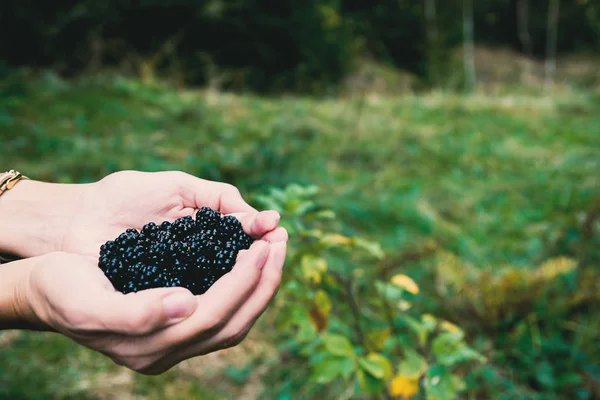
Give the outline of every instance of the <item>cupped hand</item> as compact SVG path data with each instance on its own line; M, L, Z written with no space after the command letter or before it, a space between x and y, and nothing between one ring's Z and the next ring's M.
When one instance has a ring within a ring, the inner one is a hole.
M102 243L115 238L128 228L140 229L149 222L160 223L164 221L173 221L178 218L190 215L195 216L195 211L206 205L225 214L237 216L247 233L256 239L261 238L271 241L281 240L281 236L275 234L267 235L277 227L280 218L278 212L270 210L259 212L245 202L237 188L232 185L201 179L185 173L172 171L151 173L132 171L124 171L114 173L95 183L86 185L79 197L69 225L64 234L58 250L84 255L97 256Z
M278 289L286 251L287 234L281 227L271 233L281 239L270 243L264 240L256 240L250 248L239 253L235 267L220 279L203 295L195 296L185 288L160 288L125 294L116 291L97 265L96 257L57 252L19 262L35 262L29 273L20 301L21 314L40 328L59 332L87 347L105 354L117 363L144 374L160 374L184 360L238 344L243 339L259 317L265 310Z
M28 258L5 265L4 272L9 291L16 294L12 300L0 296L0 304L19 303L7 311L0 309L0 326L27 326L59 332L81 344L109 356L117 363L145 374L159 374L186 359L235 345L240 342L267 307L279 287L288 237L284 228L278 228L279 216L275 211L258 212L244 201L236 188L230 185L200 179L181 172L149 173L126 171L112 174L97 182L84 185L60 185L31 181L21 183L19 188L4 196L1 210L6 229L0 229L0 244L2 249ZM239 219L245 231L256 239L250 249L239 253L234 269L220 279L203 295L195 296L185 288L165 288L145 290L125 295L116 291L97 265L99 249L102 243L115 238L128 228L141 228L148 222L170 221L192 214L204 205ZM20 281L19 288L11 288L14 281ZM26 280L17 278L26 273Z

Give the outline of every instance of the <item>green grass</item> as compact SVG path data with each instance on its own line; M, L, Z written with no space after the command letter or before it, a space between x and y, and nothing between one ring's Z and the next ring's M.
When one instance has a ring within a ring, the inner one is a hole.
M600 100L594 93L568 92L552 95L455 96L438 93L396 98L338 99L285 98L271 99L146 86L123 78L99 77L67 83L49 77L28 83L15 78L0 83L0 119L1 167L18 169L35 179L64 182L89 182L121 169L155 170L174 169L236 184L249 199L271 187L296 182L321 186L322 202L334 209L345 223L345 233L365 235L381 241L390 257L426 239L434 238L447 249L483 269L507 264L523 268L533 267L551 255L561 254L582 257L561 239L568 236L582 214L600 195ZM19 336L16 345L0 350L0 359L24 359L22 368L9 363L0 377L0 387L15 398L12 391L27 387L24 379L34 375L44 382L59 379L57 385L35 384L41 396L80 396L77 376L70 378L69 370L89 371L59 354L84 351L58 337L39 344L36 334ZM179 379L174 375L160 378L136 378L138 383L126 387L143 397L153 391L151 382ZM58 357L68 371L49 379L53 357ZM91 366L93 376L112 370L102 361ZM203 393L202 386L185 381L190 393ZM217 397L229 392L230 382L212 391ZM597 253L584 255L587 260L598 261ZM19 354L26 347L28 356Z
M20 168L36 178L66 182L87 182L119 169L161 170L178 169L209 178L231 181L248 193L293 181L323 186L325 199L357 232L373 234L390 246L411 242L412 236L441 236L461 255L482 264L507 262L525 265L538 258L541 238L551 235L561 219L578 210L599 194L600 144L600 105L582 94L570 93L555 97L461 97L440 95L373 100L361 105L358 101L318 100L304 98L264 99L145 87L131 81L95 79L58 87L40 83L12 101L18 105L4 108L4 125L0 127L4 164Z

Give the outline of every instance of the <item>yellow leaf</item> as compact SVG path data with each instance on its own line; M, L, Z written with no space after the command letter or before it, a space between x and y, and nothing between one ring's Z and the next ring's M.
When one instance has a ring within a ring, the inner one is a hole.
M564 257L559 257L548 260L539 267L532 274L532 280L549 281L553 279L562 274L568 273L577 267L577 262L571 259Z
M436 317L431 314L423 314L421 318L423 322L426 322L435 324L437 320Z
M326 283L330 286L334 287L338 287L339 285L338 281L336 281L334 277L328 274L326 275L325 276L325 283Z
M367 346L369 350L376 351L380 351L384 345L386 340L390 337L391 333L390 327L385 329L372 331L367 333Z
M324 236L323 236L321 240L322 243L332 245L338 245L345 246L350 245L354 242L351 238L338 234L328 234Z
M320 284L322 279L322 275L327 269L327 264L325 259L316 257L309 255L307 255L302 258L301 267L304 278L310 281L315 284Z
M440 324L440 328L447 331L452 333L461 331L459 327L455 325L450 322L446 321L442 321Z
M413 294L419 294L419 287L411 278L406 275L399 274L391 277L391 282L392 284L401 288Z
M326 292L320 289L316 293L315 297L314 302L321 314L327 317L330 313L332 306L331 300L330 299Z
M328 317L330 313L332 306L331 301L329 297L326 292L322 290L318 290L315 296L312 307L309 313L311 322L317 331L320 332L324 330L327 326Z
M437 321L436 317L430 314L426 314L422 315L421 320L427 332L431 332L435 329L437 325Z
M408 310L412 307L411 303L405 300L400 300L397 305L401 312L402 310L403 312Z
M419 388L418 379L409 378L402 375L396 375L390 384L389 392L392 397L400 397L404 399L409 399L413 397L418 392Z

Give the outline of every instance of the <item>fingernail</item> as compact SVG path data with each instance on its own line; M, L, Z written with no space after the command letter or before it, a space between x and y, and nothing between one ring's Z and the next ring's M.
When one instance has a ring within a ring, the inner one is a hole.
M264 211L265 215L265 222L267 222L266 214L267 215L268 213L268 221L271 222L271 229L275 228L279 222L281 218L280 214L277 211L273 210L267 210L269 211Z
M278 264L277 266L282 270L284 265L286 256L287 248L287 244L284 242L277 242L272 244L272 251L274 251Z
M280 214L276 211L273 212L277 215L274 216L274 220L275 224L278 224L281 218Z
M191 315L194 311L197 305L195 297L190 293L182 293L180 292L169 295L162 300L163 304L163 309L165 313L171 320L175 320L185 318Z

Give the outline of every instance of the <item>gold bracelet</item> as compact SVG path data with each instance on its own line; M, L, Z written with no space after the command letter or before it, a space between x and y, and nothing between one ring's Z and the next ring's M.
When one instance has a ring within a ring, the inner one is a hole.
M20 171L11 170L7 172L0 173L0 196L7 190L11 189L22 179L30 179L19 172Z
M12 189L21 179L30 179L19 172L14 170L7 171L9 172L0 173L0 196L6 191ZM0 264L13 261L19 258L10 256L4 254L0 254Z

